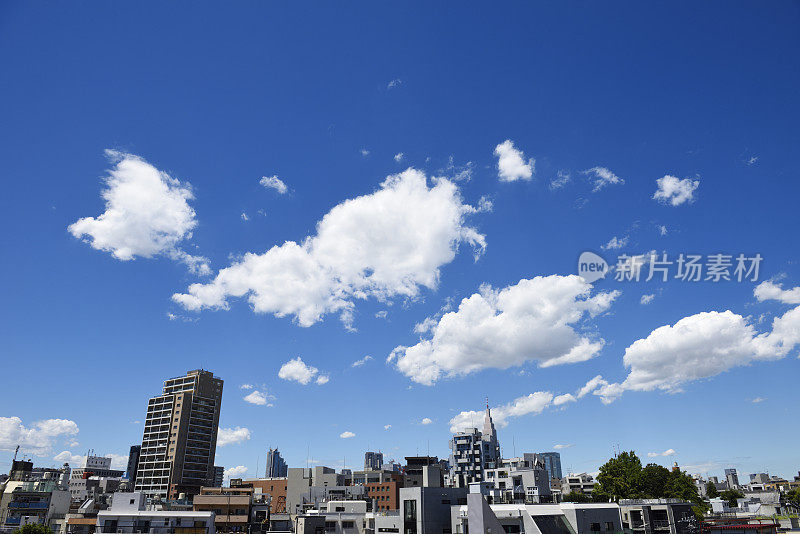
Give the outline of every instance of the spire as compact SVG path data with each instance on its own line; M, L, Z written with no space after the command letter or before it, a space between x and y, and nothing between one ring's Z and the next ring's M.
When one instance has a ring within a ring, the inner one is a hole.
M495 427L492 419L488 401L488 396L486 399L486 407L485 418L484 422L483 435L484 439L490 439L495 437Z

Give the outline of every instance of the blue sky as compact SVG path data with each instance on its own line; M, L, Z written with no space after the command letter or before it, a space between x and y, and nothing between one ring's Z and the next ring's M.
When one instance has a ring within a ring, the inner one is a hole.
M307 461L360 467L364 449L378 449L397 459L420 452L446 456L450 427L471 420L487 398L505 424L499 431L505 454L560 449L565 470L594 472L618 446L658 461L716 475L728 466L789 476L800 468L795 448L800 431L788 422L797 403L800 272L792 229L797 227L798 83L797 3L609 4L332 4L88 3L76 4L4 4L0 9L2 217L5 228L0 348L6 368L0 461L8 462L18 441L39 464L53 464L89 449L121 456L140 439L147 398L159 392L164 379L203 366L226 380L221 422L232 442L218 448L217 463L253 476L267 447L279 446L291 466ZM762 255L758 281L618 282L611 275L591 285L576 278L577 257L588 249L614 264L621 253ZM246 296L256 293L261 312L255 314ZM263 405L243 400L255 391L263 395Z

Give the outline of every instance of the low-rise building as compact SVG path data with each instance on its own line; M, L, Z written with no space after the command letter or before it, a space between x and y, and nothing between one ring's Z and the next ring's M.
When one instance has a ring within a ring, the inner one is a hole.
M562 480L561 489L562 496L566 496L568 494L573 492L587 495L591 495L595 486L595 482L592 476L586 473L582 473L577 475L571 474L569 475Z
M124 493L115 493L111 507L107 510L100 511L97 515L96 532L100 533L139 534L215 534L215 515L213 511L177 510L156 510L148 509L145 494L140 492Z
M696 518L692 509L693 504L679 499L626 499L620 500L619 504L622 515L622 524L626 531L630 530L634 534L687 534L697 530Z
M8 497L3 513L2 522L4 529L12 530L27 524L37 524L51 527L55 531L61 530L60 526L69 510L70 502L69 492L53 480L19 482L9 494L9 482L4 493L4 497Z
M201 487L200 494L193 497L193 511L209 511L214 513L214 523L217 532L247 532L249 523L254 489L250 487Z

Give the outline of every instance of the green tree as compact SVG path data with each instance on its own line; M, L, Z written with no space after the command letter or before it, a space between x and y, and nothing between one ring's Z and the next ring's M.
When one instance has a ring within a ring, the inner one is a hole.
M596 501L600 502L617 501L621 499L640 498L639 483L639 476L642 470L641 462L634 451L622 453L606 462L601 468L594 488L593 495Z
M720 497L727 502L730 507L736 507L738 503L736 499L744 497L743 493L737 490L733 489L729 489L720 493Z
M658 498L667 497L667 489L672 477L671 471L663 466L654 463L650 463L641 470L637 478L637 485L643 498Z
M569 493L563 496L562 499L563 502L584 503L591 502L591 496L585 494L574 490Z
M37 524L27 524L13 531L13 534L54 534L52 530L49 526Z
M710 500L719 496L719 492L716 487L716 486L713 482L709 481L707 484L706 489L706 495Z
M691 476L677 468L670 472L670 476L665 489L664 497L681 499L685 501L691 502L697 505L704 505L704 502L699 493L698 489Z
M800 488L796 488L786 493L785 498L786 501L792 502L800 506Z

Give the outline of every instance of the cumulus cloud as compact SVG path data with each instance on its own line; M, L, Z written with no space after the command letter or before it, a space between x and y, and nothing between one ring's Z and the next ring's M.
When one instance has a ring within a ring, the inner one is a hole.
M613 236L606 244L601 246L601 249L605 250L609 250L620 249L627 245L629 238L628 236L623 236L625 237L620 238Z
M353 367L358 367L362 366L373 359L371 356L367 355L360 359L355 361L350 365Z
M495 146L494 155L498 157L497 170L501 182L511 182L519 180L530 180L535 172L535 161L532 157L526 161L523 152L515 147L512 141L509 139Z
M395 154L396 155L392 158L396 161L394 162L400 163L404 158L404 154L405 153L402 152Z
M339 437L343 439L347 439L355 437L356 434L350 431L345 431L340 434Z
M159 170L138 156L107 149L106 154L113 165L104 178L106 188L100 193L105 202L105 212L96 217L84 217L69 226L68 230L75 237L83 240L96 249L108 252L114 257L123 261L133 260L137 257L150 258L161 255L186 264L191 271L200 274L210 274L210 269L205 258L189 254L178 246L183 241L191 238L193 229L197 226L195 212L188 202L194 198L190 184L182 183L165 172Z
M85 455L73 454L69 451L66 450L59 453L53 457L53 460L63 463L69 463L71 468L80 468L85 466L86 457Z
M658 188L652 198L664 204L668 204L674 206L678 206L687 202L694 202L694 192L699 186L699 180L692 180L688 178L682 179L670 175L666 175L656 180Z
M254 388L255 387L251 384L247 383L240 385L240 389L246 390L250 390Z
M274 399L274 396L267 393L267 391L254 390L242 398L243 400L248 403L261 406L268 405L269 401Z
M664 457L671 456L676 454L675 450L670 448L662 452L648 452L647 455L649 457Z
M800 287L796 287L791 289L783 289L782 284L771 281L764 281L754 288L754 295L758 301L762 302L768 300L775 300L787 304L800 304Z
M276 175L270 176L264 176L260 179L259 184L268 189L273 189L282 195L288 192L288 188L284 182Z
M48 419L32 423L31 427L26 427L19 417L0 417L0 450L12 451L19 445L21 451L41 456L50 454L55 441L77 435L79 431L77 424L73 420L63 419Z
M462 242L472 244L478 256L486 246L484 236L465 224L465 217L476 212L476 208L463 204L458 188L451 180L437 179L430 188L426 176L420 171L409 169L385 179L377 192L343 202L327 213L317 225L316 235L307 237L301 244L288 241L261 254L248 253L220 272L210 283L190 285L187 293L173 295L173 299L188 310L200 310L205 308L228 309L230 297L246 297L256 313L271 313L278 317L293 316L300 326L311 326L330 313L338 313L347 326L352 323L355 300L371 298L387 301L395 297L416 298L422 287L433 289L437 286L441 267L451 262Z
M369 156L370 152L370 151L365 148L361 148L360 150L360 154L364 157L365 157Z
M233 428L227 428L219 427L218 431L217 446L218 447L239 443L249 440L251 436L251 431L247 428L238 426Z
M554 397L552 393L539 391L528 395L520 397L509 403L491 409L492 418L496 426L500 428L506 427L511 419L532 414L537 415L551 405ZM455 433L470 428L481 427L484 416L484 411L462 411L449 421L451 432Z
M426 417L421 420L421 424L424 425L429 425L433 423L432 419Z
M590 177L593 184L593 192L596 192L609 185L624 184L624 180L619 177L606 167L597 166L586 170L582 172Z
M227 468L224 471L224 478L229 481L232 478L241 478L245 476L248 471L247 467L243 465Z
M319 369L313 366L306 364L299 356L288 361L281 366L278 374L279 378L289 381L294 381L307 386L313 379L319 385L323 385L329 381L329 376L320 373Z
M555 444L554 446L553 444L553 449L558 450L566 449L571 447L574 445L572 444Z
M554 397L553 401L553 405L558 406L572 402L576 402L576 397L570 393L566 393L561 395Z
M684 384L697 380L712 377L734 368L749 365L755 362L782 359L800 343L800 307L796 307L773 320L771 331L759 333L749 319L730 311L718 312L704 312L682 318L673 325L662 326L652 331L646 338L637 340L625 350L623 362L630 372L622 383L604 384L592 393L601 397L606 404L612 402L625 391L646 391L659 390L671 393L679 392Z
M421 339L416 345L395 347L387 362L394 362L398 370L416 382L430 386L441 378L462 376L488 368L506 369L534 360L541 367L584 361L596 356L604 344L604 339L577 331L589 318L607 310L620 292L599 292L591 296L592 286L576 275L563 276L554 275L521 280L517 284L501 289L495 289L487 285L481 287L480 291L462 300L457 310L443 314L435 324L428 325L429 337Z
M654 300L655 296L655 294L645 294L641 296L640 300L640 304L645 305L649 304L650 303Z

